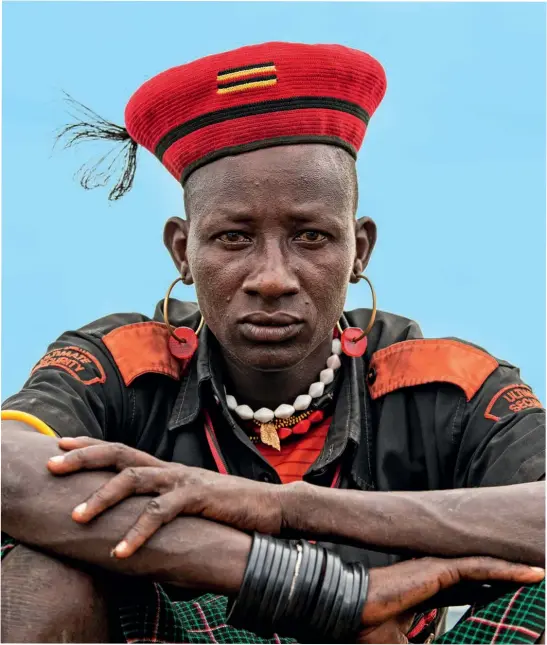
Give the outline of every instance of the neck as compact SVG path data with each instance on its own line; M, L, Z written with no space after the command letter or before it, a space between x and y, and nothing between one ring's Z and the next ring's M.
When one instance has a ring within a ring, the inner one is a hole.
M325 367L327 360L331 354L331 345L332 339L328 338L309 356L292 369L273 372L265 372L244 366L226 357L225 364L227 377L231 385L227 387L228 393L233 395L240 404L246 404L255 410L264 407L272 409L283 403L291 404L300 394L305 394L312 383L318 380L319 374Z

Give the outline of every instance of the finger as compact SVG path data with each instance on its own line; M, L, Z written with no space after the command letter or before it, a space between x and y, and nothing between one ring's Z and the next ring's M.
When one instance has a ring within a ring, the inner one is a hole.
M470 558L464 558L453 561L452 565L457 572L459 580L488 581L493 581L495 580L528 584L539 582L544 579L545 573L544 569L516 563L508 562L500 559L487 557L474 557ZM454 582L449 582L450 587ZM441 581L443 584L444 580L442 577Z
M416 615L415 611L413 609L401 613L393 619L394 624L398 626L398 628L406 634L411 628L415 619Z
M383 569L371 570L370 575L369 596L363 612L363 624L375 624L386 620L399 613L424 602L441 591L450 587L463 580L494 580L515 581L521 584L538 582L544 578L544 570L486 557L447 559L433 558L429 557L397 564Z
M432 609L440 607L472 605L478 603L484 605L494 601L500 597L509 593L514 593L518 588L522 587L522 583L500 581L496 581L489 583L482 581L463 581L432 596L422 603L415 605L413 609L418 613L431 611Z
M108 443L102 440L97 439L85 436L78 437L63 437L59 439L58 444L61 449L69 451L74 449L86 447L92 445L98 445Z
M116 547L112 553L119 558L126 558L132 555L163 525L169 522L178 515L182 507L180 497L180 492L174 491L153 499L148 503L146 508L137 521L129 530L122 540Z
M530 584L540 582L544 576L544 569L508 562L499 559L487 557L456 558L448 563L458 571L442 572L439 578L439 592L419 605L420 610L429 609L440 606L473 604L480 601L482 603L492 601L500 596L515 590L524 584Z
M121 444L104 442L99 445L91 445L86 447L75 449L63 455L53 457L47 462L48 469L54 474L66 474L83 470L91 470L105 468L113 468L119 471L127 467L160 466L162 462L154 457L145 453Z
M392 645L409 643L407 635L411 628L416 615L414 610L409 610L393 617L393 618L373 627L363 629L360 633L357 642L367 644L389 643Z
M74 508L71 518L80 523L86 523L101 513L115 505L124 499L136 494L157 493L163 493L171 489L172 483L169 469L149 467L131 467L123 470L91 495L86 501Z
M399 645L408 644L409 642L405 632L401 631L392 621L388 621L377 626L366 628L360 632L360 633L356 642L365 645L369 644L388 643L392 645Z

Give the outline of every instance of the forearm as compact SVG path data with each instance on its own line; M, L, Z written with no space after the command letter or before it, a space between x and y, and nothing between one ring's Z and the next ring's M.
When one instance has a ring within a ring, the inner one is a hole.
M350 542L388 551L445 556L487 555L544 567L545 557L545 486L543 482L502 487L418 492L368 492L327 489L303 483L291 484L285 491L283 506L285 516L284 523L287 532L335 541Z
M117 573L144 576L185 587L227 593L236 592L240 587L252 539L244 533L209 521L195 518L177 518L164 527L131 558L119 560L110 556L110 552L142 511L151 498L147 496L134 497L119 504L88 525L79 524L71 519L71 510L114 475L106 472L84 472L62 477L55 477L45 468L48 458L62 453L55 440L17 427L11 422L5 422L2 429L2 527L4 531L23 542L51 552L102 567Z

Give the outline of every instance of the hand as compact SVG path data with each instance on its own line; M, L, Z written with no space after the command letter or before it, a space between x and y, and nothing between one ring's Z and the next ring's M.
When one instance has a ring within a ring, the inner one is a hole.
M407 635L411 628L414 620L415 614L412 610L401 614L381 624L370 627L364 628L359 635L357 643L366 644L380 644L384 643L393 645L408 644L409 642Z
M378 625L392 619L396 616L434 597L444 590L465 581L503 581L517 583L521 585L540 582L544 577L544 569L511 563L490 557L474 557L447 559L427 557L408 561L382 568L378 568L370 570L369 592L362 616L363 626Z
M122 444L106 442L86 437L59 439L59 446L68 454L48 460L48 468L53 475L65 475L83 470L112 469L119 473L73 510L72 517L76 522L87 523L104 511L130 496L141 494L157 494L117 546L113 554L119 557L129 557L162 526L181 514L198 516L230 525L242 530L255 530L269 534L278 534L281 528L282 514L280 499L281 486L263 483L201 469L163 461L141 451Z

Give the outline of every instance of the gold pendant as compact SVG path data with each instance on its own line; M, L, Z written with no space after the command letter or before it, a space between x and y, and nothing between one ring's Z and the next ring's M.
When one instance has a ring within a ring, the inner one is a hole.
M260 426L260 436L261 442L274 448L279 451L280 449L280 442L276 427L273 423L267 423Z

